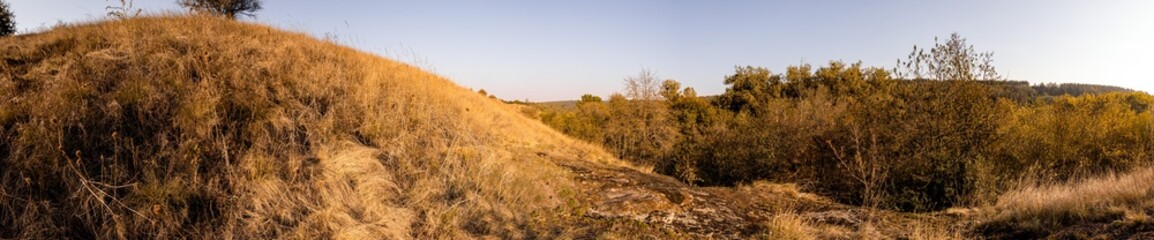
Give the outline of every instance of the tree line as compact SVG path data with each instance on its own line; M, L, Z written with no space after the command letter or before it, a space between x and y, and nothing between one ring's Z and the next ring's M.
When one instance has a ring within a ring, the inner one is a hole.
M1054 95L1053 85L1029 86L1026 82L1004 80L991 65L992 53L975 52L957 33L927 49L915 48L909 56L890 69L833 61L823 66L788 66L782 75L763 67L740 66L723 80L727 90L719 96L705 97L673 80L658 81L656 74L648 70L626 78L625 93L611 95L607 101L587 93L574 107L539 106L537 115L544 123L574 137L600 144L617 156L693 184L712 186L734 185L759 180L797 182L814 191L847 203L910 211L930 211L956 206L988 203L1008 189L1033 181L1063 181L1148 164L1154 151L1154 118L1149 107L1154 98L1142 92L1081 91L1077 94Z

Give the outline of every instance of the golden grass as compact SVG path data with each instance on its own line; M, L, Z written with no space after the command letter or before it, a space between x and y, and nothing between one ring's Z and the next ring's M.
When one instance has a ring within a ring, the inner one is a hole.
M804 240L817 239L812 236L814 230L802 217L795 213L785 212L773 216L771 219L762 224L764 231L764 235L760 236L764 239L791 240Z
M986 227L1002 231L1010 229L1042 233L1061 229L1065 226L1081 223L1121 221L1144 221L1150 217L1145 214L1154 209L1154 168L1145 168L1126 174L1113 174L1071 183L1024 187L1001 195L987 215Z
M568 138L519 113L517 109L464 89L445 79L404 64L306 36L257 25L204 16L155 16L57 27L46 32L0 39L0 131L0 238L397 238L431 239L553 237L567 227L546 221L564 213L565 192L574 192L570 174L542 156L558 156L628 166L598 148Z
M917 240L940 240L963 239L968 239L960 229L952 229L946 226L937 225L929 223L922 223L914 226L908 239Z

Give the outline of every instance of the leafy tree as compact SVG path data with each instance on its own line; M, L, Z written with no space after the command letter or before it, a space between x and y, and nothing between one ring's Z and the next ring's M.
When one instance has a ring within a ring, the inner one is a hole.
M582 100L576 104L576 111L571 128L579 138L591 141L598 142L604 139L605 134L603 130L611 117L608 107L599 97L589 94L582 95Z
M736 67L734 75L726 76L724 83L729 85L725 93L719 98L722 107L735 112L744 111L748 111L754 114L758 114L758 110L770 98L780 97L781 89L781 77L778 75L773 75L768 69L761 67L746 66L744 67Z
M15 33L15 29L14 14L11 12L10 7L4 0L0 0L0 37L12 35Z
M1125 171L1132 167L1141 165L1144 159L1149 159L1153 145L1154 118L1148 107L1154 103L1154 98L1147 94L1118 92L1098 95L1062 96L1052 98L1050 102L1040 103L1030 106L1016 108L1005 127L1006 135L997 145L1003 160L1000 168L1029 174L1031 178L1043 179L1049 181L1063 181L1075 178L1091 176L1113 171Z
M547 111L544 111L543 118L548 117L550 121L545 121L551 126L569 135L588 141L596 143L601 143L604 139L605 133L604 129L610 117L608 108L601 98L590 94L584 94L579 102L575 103L575 109L571 108L565 109L558 107L551 108Z
M680 96L680 83L674 80L666 80L662 83L661 90L661 96L668 101L675 102Z
M785 77L785 81L787 85L783 91L783 96L793 98L800 97L802 93L807 89L812 89L816 87L817 82L814 81L815 79L812 72L812 66L808 64L804 64L799 66L788 66L786 72Z
M262 5L260 0L178 0L178 3L182 6L194 11L215 14L235 19L239 15L243 15L251 17L255 17L254 11L255 12L262 9Z
M679 133L679 138L671 151L656 168L658 172L676 177L688 183L699 183L705 180L699 170L698 162L708 159L706 148L723 126L719 110L704 99L698 97L694 89L689 87L681 89L681 84L674 80L665 80L662 85L662 95L668 104L670 113Z
M586 94L582 95L579 103L577 104L590 103L601 103L602 99L598 96L597 96L590 94Z
M909 131L893 132L896 143L914 146L895 154L896 163L891 171L888 203L906 210L928 210L939 209L974 200L975 193L982 191L982 184L998 181L980 173L997 160L988 157L991 146L999 137L998 128L1007 111L994 97L997 92L985 82L1004 80L993 67L993 52L978 52L957 33L953 33L944 43L935 38L935 45L928 50L915 46L905 61L898 60L899 77L916 79L897 91L895 97L905 100L904 110L894 113L902 116L898 127ZM930 83L923 80L937 80Z

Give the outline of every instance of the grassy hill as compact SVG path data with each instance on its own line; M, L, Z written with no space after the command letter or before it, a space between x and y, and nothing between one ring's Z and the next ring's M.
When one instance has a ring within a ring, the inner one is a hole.
M540 234L566 234L549 228L549 222L576 190L572 174L542 157L560 156L615 165L623 165L599 149L570 139L496 101L484 97L414 67L296 33L290 33L263 26L209 17L143 17L139 18L62 26L46 32L0 39L0 193L0 237L94 238L345 237L383 236L429 238L455 238L472 235L524 237Z

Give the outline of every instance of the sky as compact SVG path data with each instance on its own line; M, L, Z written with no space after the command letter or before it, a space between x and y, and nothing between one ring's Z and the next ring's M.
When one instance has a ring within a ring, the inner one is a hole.
M603 96L622 91L624 78L648 69L663 79L674 79L704 95L724 93L723 77L732 74L735 66L761 66L781 74L790 65L808 64L820 66L834 60L891 68L915 46L933 46L935 37L945 38L956 31L979 51L994 51L994 66L1008 79L1058 83L1071 82L1113 85L1154 93L1154 5L1154 0L1093 1L1061 0L895 1L645 1L641 0L591 1L328 1L266 0L255 18L244 19L297 32L303 32L418 66L472 89L482 89L503 99L538 101L578 99L583 93ZM19 33L43 31L57 24L105 19L108 6L120 6L120 1L84 0L7 0L16 16ZM132 3L146 14L182 10L173 0L137 0Z

